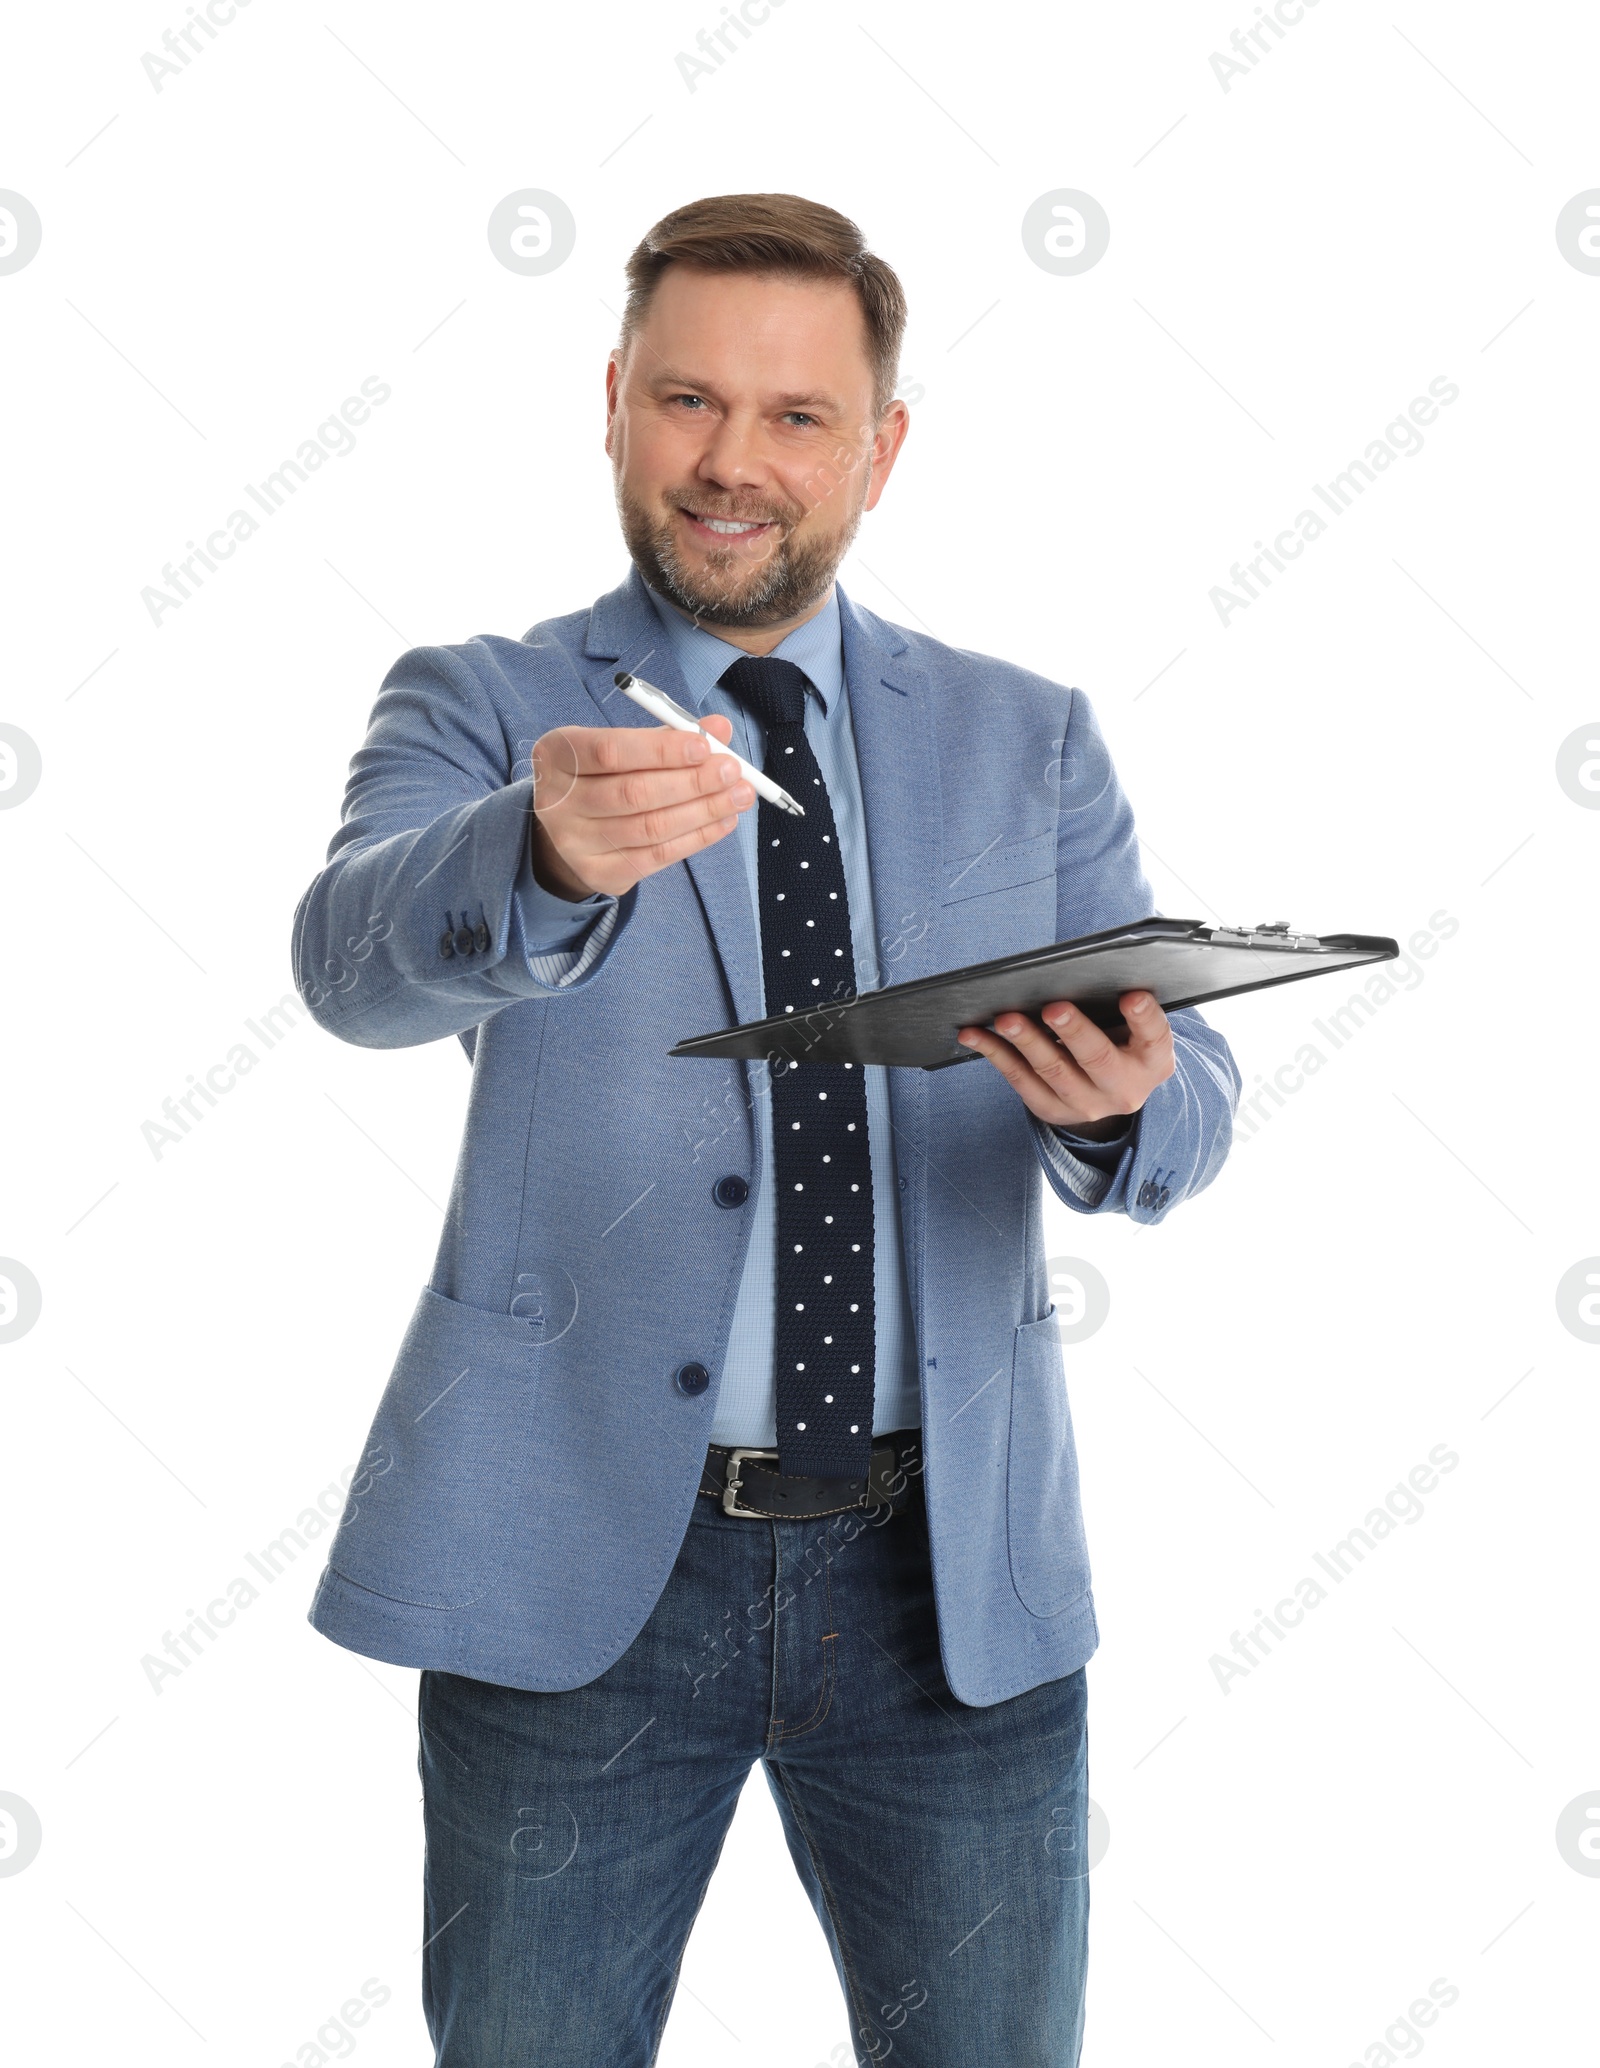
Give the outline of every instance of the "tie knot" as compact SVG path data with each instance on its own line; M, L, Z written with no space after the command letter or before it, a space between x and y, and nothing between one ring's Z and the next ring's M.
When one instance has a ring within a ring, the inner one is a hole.
M769 730L779 725L802 725L808 678L796 664L774 657L746 656L733 663L719 679L719 686L726 689Z

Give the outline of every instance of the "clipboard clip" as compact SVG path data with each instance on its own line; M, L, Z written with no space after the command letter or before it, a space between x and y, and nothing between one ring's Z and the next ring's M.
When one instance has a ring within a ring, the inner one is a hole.
M1203 936L1216 945L1261 947L1313 952L1322 946L1319 936L1293 933L1287 920L1262 923L1254 928L1216 926L1202 930Z

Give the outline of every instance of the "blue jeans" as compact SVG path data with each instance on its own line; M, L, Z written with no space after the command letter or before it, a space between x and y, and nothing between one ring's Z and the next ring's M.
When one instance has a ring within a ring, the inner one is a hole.
M420 1677L419 1721L426 1832L424 2002L439 2068L646 2068L655 2061L686 1943L752 1762L761 1760L796 1867L827 1938L845 1997L858 2062L920 2068L1074 2068L1080 2057L1088 1911L1085 1669L990 1707L963 1706L949 1693L940 1664L921 1479L912 1478L909 1506L805 1521L732 1518L701 1494L666 1588L637 1638L600 1678L569 1692L532 1693L429 1670Z

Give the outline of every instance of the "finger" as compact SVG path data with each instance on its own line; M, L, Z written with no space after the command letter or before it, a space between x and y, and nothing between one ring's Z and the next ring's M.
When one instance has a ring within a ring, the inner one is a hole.
M699 731L688 732L658 724L607 726L563 725L542 736L534 745L535 758L544 753L553 765L569 768L578 775L612 774L625 769L681 767L705 761L715 750Z
M572 791L572 812L599 818L632 816L699 798L708 798L717 806L719 816L753 802L756 793L732 756L710 752L705 760L686 766L633 768L613 774L579 776Z
M1045 1005L1041 1015L1047 1027L1099 1093L1111 1100L1115 1110L1132 1110L1122 1103L1132 1076L1128 1055L1107 1034L1069 1001L1058 1001Z
M586 861L583 873L603 890L611 880L625 887L715 843L734 830L738 820L736 814L693 826L674 837L624 849L608 842Z
M717 791L627 814L573 817L567 824L567 846L581 853L608 852L634 855L675 840L709 825L737 821L740 797L747 805L755 800L752 786L740 782Z
M957 1039L986 1058L1015 1089L1031 1111L1051 1124L1104 1117L1092 1086L1064 1054L1054 1081L1047 1081L1012 1040L981 1026L966 1026L957 1030Z
M1136 991L1123 995L1118 1001L1129 1031L1127 1052L1148 1069L1162 1075L1169 1074L1173 1048L1173 1036L1170 1021L1153 995L1146 991ZM1169 1070L1159 1069L1164 1059L1168 1062Z
M1104 1097L1103 1088L1075 1054L1030 1016L1019 1013L1007 1013L997 1016L994 1028L1014 1046L1040 1079L1063 1097L1075 1102Z
M706 723L714 739L672 728L557 728L536 742L533 759L539 808L545 813L572 801L571 813L625 814L735 787L743 778L733 755L717 751L713 740L725 746L733 733L730 719L715 713ZM753 794L731 801L734 811L753 801Z

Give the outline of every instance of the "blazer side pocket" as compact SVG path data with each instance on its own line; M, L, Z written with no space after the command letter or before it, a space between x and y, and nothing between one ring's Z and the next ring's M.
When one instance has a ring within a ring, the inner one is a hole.
M1010 1563L1014 1587L1023 1604L1037 1616L1054 1616L1074 1604L1090 1586L1090 1571L1081 1513L1076 1453L1053 1307L1049 1316L1017 1327L1014 1336L1007 1488L1007 1524Z
M536 1345L531 1325L506 1314L471 1308L424 1287L377 1411L328 1560L332 1569L360 1587L391 1600L435 1608L463 1608L491 1590L505 1561L531 1441Z

